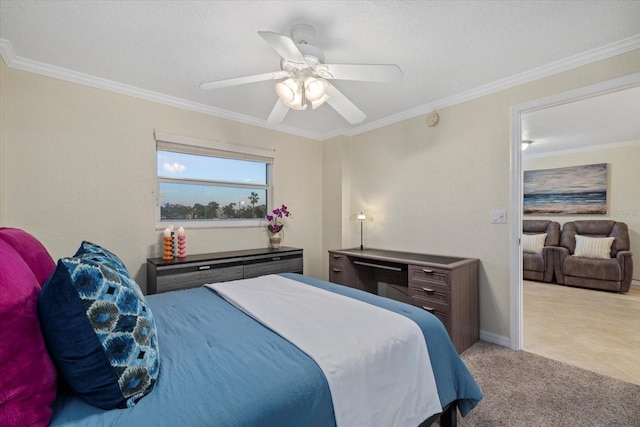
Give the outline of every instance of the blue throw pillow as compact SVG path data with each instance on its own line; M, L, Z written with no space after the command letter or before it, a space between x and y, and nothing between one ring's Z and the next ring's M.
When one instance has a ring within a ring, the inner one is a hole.
M73 257L90 259L107 265L115 269L120 273L130 278L131 277L123 261L115 254L99 245L87 241L83 241Z
M156 326L150 309L136 282L107 265L85 258L70 257L59 260L55 271L43 286L38 299L38 311L45 340L50 354L63 377L72 389L90 404L106 409L131 407L154 388L159 372L159 357Z

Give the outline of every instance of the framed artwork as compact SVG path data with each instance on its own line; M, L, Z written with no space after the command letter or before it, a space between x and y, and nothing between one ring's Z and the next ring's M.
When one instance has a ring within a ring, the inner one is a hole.
M596 164L550 169L524 171L524 204L523 208L524 214L556 214L560 215L583 214L607 214L607 163Z

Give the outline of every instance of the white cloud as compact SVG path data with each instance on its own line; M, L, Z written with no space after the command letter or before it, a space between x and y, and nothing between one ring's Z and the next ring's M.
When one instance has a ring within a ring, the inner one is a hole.
M164 171L172 173L179 173L183 172L186 168L183 164L176 162L172 163L164 162L162 166Z

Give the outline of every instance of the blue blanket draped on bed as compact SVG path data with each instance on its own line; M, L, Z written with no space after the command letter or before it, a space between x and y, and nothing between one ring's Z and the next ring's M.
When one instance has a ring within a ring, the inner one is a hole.
M54 405L51 426L141 426L145 425L168 426L335 426L331 397L325 377L313 360L290 343L232 306L214 292L204 287L149 296L148 300L156 320L161 361L160 378L154 390L131 409L105 411L87 404L79 398L60 392ZM374 295L296 274L282 274L292 279L358 299L402 314L416 321L425 334L442 406L458 399L463 416L472 409L482 397L477 385L458 356L439 320L423 310Z

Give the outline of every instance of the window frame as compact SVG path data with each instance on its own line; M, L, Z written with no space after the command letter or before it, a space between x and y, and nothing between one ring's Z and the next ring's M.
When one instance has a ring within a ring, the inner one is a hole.
M248 219L238 218L231 219L189 220L161 220L161 196L160 185L165 182L169 183L205 185L266 190L266 212L272 212L274 187L273 182L273 172L275 160L275 149L266 149L241 145L229 144L225 142L186 137L153 131L156 142L155 158L156 180L156 230L163 230L169 226L182 227L186 229L247 228L263 227L265 223L265 218L252 218ZM266 164L266 184L246 184L234 182L210 180L169 178L160 177L157 168L158 151L169 151L179 153L236 160L255 161Z

